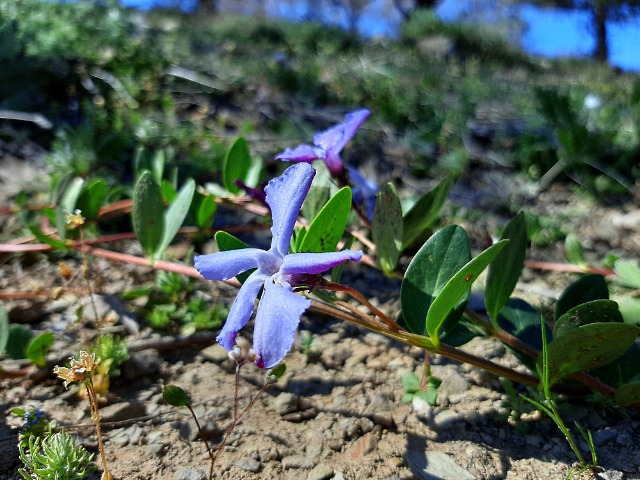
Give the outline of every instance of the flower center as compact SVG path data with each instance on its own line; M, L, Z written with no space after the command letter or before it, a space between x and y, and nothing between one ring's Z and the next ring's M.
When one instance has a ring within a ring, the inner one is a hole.
M265 254L260 256L258 260L258 267L261 272L269 276L270 276L278 272L283 262L283 260L279 255L275 255L270 252L265 252Z

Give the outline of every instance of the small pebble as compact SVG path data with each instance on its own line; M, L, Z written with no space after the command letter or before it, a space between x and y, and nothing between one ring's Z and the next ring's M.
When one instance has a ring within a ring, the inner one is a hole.
M307 480L325 480L329 479L333 477L334 472L333 468L325 464L318 464L311 470L307 476Z
M235 466L241 469L249 472L256 473L260 471L261 467L260 462L254 459L248 458L250 459L242 459L235 462L234 463Z

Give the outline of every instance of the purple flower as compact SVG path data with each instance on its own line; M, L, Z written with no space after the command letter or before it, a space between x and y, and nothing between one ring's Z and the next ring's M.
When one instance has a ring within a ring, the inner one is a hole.
M302 163L291 166L280 176L270 181L265 189L267 203L271 209L273 222L271 247L268 251L252 248L214 253L195 257L195 268L208 280L226 280L250 269L256 269L243 284L231 308L226 322L217 340L228 352L234 348L237 335L250 319L254 309L254 298L264 289L256 314L253 344L257 367L270 369L282 360L293 344L294 336L301 314L310 306L311 301L293 292L293 286L297 285L296 276L321 273L348 260L359 261L363 252L346 250L339 252L288 254L290 242L295 222L316 172L310 165Z
M347 166L347 170L349 174L349 179L352 185L353 202L357 207L364 206L364 212L369 221L373 221L375 205L379 188L375 183L365 178L356 168Z
M342 174L344 168L339 154L341 151L354 135L356 131L370 114L370 110L362 109L353 112L347 115L342 123L338 124L323 132L317 133L314 137L313 141L314 145L302 144L292 149L287 149L283 152L274 157L280 160L309 163L319 159L324 161L332 175L338 175Z

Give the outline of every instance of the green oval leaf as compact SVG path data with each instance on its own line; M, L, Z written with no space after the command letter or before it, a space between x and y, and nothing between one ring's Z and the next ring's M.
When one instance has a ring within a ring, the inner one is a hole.
M591 275L584 275L566 288L557 301L555 307L555 318L556 320L571 309L577 306L594 300L605 299L609 298L608 288L603 275L589 274Z
M24 325L18 324L10 324L9 328L8 339L6 346L6 352L9 357L13 359L22 359L26 358L25 352L33 336L33 334L30 328Z
M182 224L189 210L195 190L195 181L189 177L178 193L175 199L169 206L164 214L164 226L162 240L158 245L154 254L154 259L159 259L174 238Z
M107 183L102 179L96 179L88 184L82 191L76 203L76 208L80 209L83 216L87 219L92 220L97 218L101 207L106 199L107 191Z
M417 243L427 235L429 230L437 219L444 204L453 185L454 181L453 177L447 177L431 190L421 197L403 217L403 232L402 249L405 249Z
M485 295L485 302L487 311L491 320L495 323L500 311L509 299L523 270L528 238L524 213L520 213L506 224L501 239L508 239L509 243L501 250L488 268Z
M549 378L551 385L566 376L579 371L592 369L606 364L615 360L624 354L634 343L636 338L640 332L640 328L636 326L622 323L592 323L574 329L561 336L554 339L548 346L549 370Z
M26 347L25 354L26 358L33 362L37 367L44 367L46 363L45 357L56 339L52 332L45 332L32 339Z
M408 330L419 335L427 335L426 317L428 311L434 300L448 282L471 258L469 240L466 232L463 228L456 225L450 225L436 232L419 250L408 267L401 286L401 303L403 319Z
M636 261L626 260L617 260L614 265L614 269L616 274L613 278L613 280L622 285L631 288L640 289L640 268Z
M65 213L73 213L76 208L76 205L82 191L85 181L82 177L75 177L69 184L65 190L60 202L60 205Z
M397 263L402 246L403 230L402 213L400 201L396 192L395 188L390 182L382 187L378 193L374 211L374 215L372 227L372 235L376 250L377 255L384 272L388 274L394 270Z
M584 265L585 262L582 244L576 235L572 233L570 233L566 236L564 245L565 247L565 253L568 261L573 264L578 265Z
M167 385L162 387L162 392L164 400L169 404L173 406L179 407L186 406L190 405L190 400L188 395L185 390L178 386L174 385Z
M198 195L199 200L196 208L195 219L197 227L201 229L208 229L212 226L217 209L217 204L213 195Z
M555 337L559 337L578 327L589 324L594 323L617 322L622 323L623 319L616 302L609 300L595 300L577 306L571 309L557 320L553 332Z
M224 187L230 192L236 194L240 193L241 189L234 184L235 180L245 181L245 180L251 166L251 161L249 147L247 141L242 137L238 137L227 152L223 166L223 177Z
M619 405L624 406L629 406L640 403L640 381L636 381L621 386L617 389L615 394L614 399Z
M164 208L162 195L159 187L150 171L145 170L138 180L134 188L132 211L132 219L134 230L143 250L148 257L153 258L155 253L162 241L164 233Z
M345 230L351 207L352 194L349 187L344 187L337 192L325 205L311 223L300 245L300 252L331 252L335 251L337 245Z
M470 292L471 286L482 272L504 247L508 240L501 240L484 251L461 268L445 285L437 295L428 311L426 319L427 331L434 345L438 346L440 342L439 333L446 321L448 327L462 316L462 311L456 318L452 313L462 305L466 304Z

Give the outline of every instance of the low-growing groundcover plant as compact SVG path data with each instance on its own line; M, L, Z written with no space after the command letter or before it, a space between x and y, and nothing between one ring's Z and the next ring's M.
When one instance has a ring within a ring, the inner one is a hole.
M239 194L236 181L253 188L258 188L251 176L251 157L244 139L233 143L223 165L223 185L198 189L198 194L212 201L271 217L271 244L268 250L252 248L228 233L218 231L215 236L218 252L195 256L195 268L167 259L167 249L176 235L202 232L182 225L216 215L209 202L197 197L195 181L187 178L178 189L177 177L165 178L162 170L139 169L131 200L117 205L125 212L131 212L133 227L146 258L93 245L133 236L100 236L101 211L113 215L114 207L103 203L107 197L100 195L94 208L95 240L78 235L79 223L60 222L52 229L32 228L34 244L1 246L2 252L49 251L109 259L206 280L224 281L241 287L217 339L236 364L236 383L240 368L250 362L267 371L265 384L243 409L238 408L238 387L233 400L233 417L222 441L216 446L206 445L211 460L210 479L228 436L255 401L284 372L283 360L290 349L301 314L308 310L343 320L432 353L473 365L513 382L544 390L546 403L538 402L552 416L570 442L574 441L553 407L551 393L596 392L623 406L636 407L640 404L640 351L635 343L640 331L637 307L621 313L617 302L609 298L609 287L603 274L615 275L616 271L576 267L583 275L563 292L549 318L512 294L524 267L529 236L525 212L519 213L507 223L497 241L473 257L468 233L462 226L444 223L439 214L454 180L446 178L407 210L390 182L377 191L370 226L368 218L353 213L351 178L347 174L339 180L339 189L326 178L317 177L308 157L269 181L265 189L264 205ZM375 268L402 280L399 294L401 313L394 318L372 305L364 294L341 282L342 267L350 260L353 268ZM476 336L495 337L516 354L529 373L481 358L458 348ZM83 381L87 389L99 439L99 416L89 373L98 365L95 357L84 352L69 366L55 370L66 382ZM326 140L316 158L340 152L368 114L361 110L319 136ZM66 211L75 211L78 203L92 197L90 182L71 182L62 195ZM423 382L407 377L405 385L406 395L437 402L437 379ZM317 186L336 192L320 207L307 210L309 218L299 217L315 181L329 183ZM252 318L255 297L259 297L251 351L235 343L239 332ZM486 269L483 310L467 308L472 286ZM164 392L171 405L191 407L187 394L174 387ZM2 351L10 341L6 318L0 336ZM355 223L371 232L358 239L350 234ZM58 206L46 219L65 218L62 206ZM364 306L361 310L345 300L345 294ZM634 269L625 264L625 278L633 278ZM109 478L104 453L101 448L103 473ZM329 278L319 275L331 269Z

